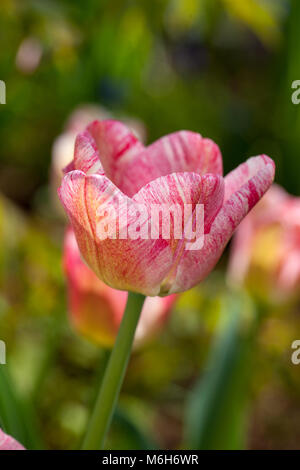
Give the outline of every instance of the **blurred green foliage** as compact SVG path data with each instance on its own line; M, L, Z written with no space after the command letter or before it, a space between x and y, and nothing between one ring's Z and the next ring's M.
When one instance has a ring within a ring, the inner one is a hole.
M285 0L246 0L239 2L232 0L159 0L151 1L117 0L113 2L92 0L64 1L2 0L1 5L0 25L1 51L0 76L7 84L7 105L1 107L0 119L1 159L0 189L25 206L32 206L36 190L47 182L51 146L69 113L80 103L95 102L109 107L115 114L124 113L137 116L143 120L148 128L150 141L168 132L183 128L195 130L216 140L223 152L226 172L252 154L265 152L275 158L278 165L277 179L293 192L299 192L297 150L298 108L291 103L291 80L296 80L300 62L297 45L298 3Z
M55 217L47 191L52 144L70 113L79 105L88 102L104 105L115 115L137 116L145 122L150 142L164 134L183 128L194 130L214 139L221 146L226 173L251 155L266 153L275 159L277 166L277 180L289 191L299 194L299 108L291 103L291 82L300 78L300 59L298 41L300 6L298 0L139 0L114 1L100 0L2 0L0 7L0 78L7 83L7 105L0 105L0 190L4 195L0 201L0 338L7 343L8 365L8 369L16 396L31 414L33 402L37 430L47 449L75 448L82 438L94 397L93 392L100 363L105 359L106 353L75 334L69 326L66 312L65 285L61 265L61 256L64 222ZM209 387L208 398L215 397L218 403L208 400L211 413L223 417L219 428L210 420L213 438L202 446L235 447L239 444L251 448L299 448L300 422L300 374L290 361L290 346L300 325L299 306L279 311L269 311L264 314L255 337L251 337L251 322L231 332L241 351L241 340L247 350L243 365L238 360L239 379L247 375L247 383L236 380L236 371L228 367L229 375L223 383L233 392L220 393L218 380L205 382L207 364L212 364L216 353L225 362L226 350L209 351L218 339L219 326L228 318L222 307L227 287L224 278L225 260L201 286L182 296L167 328L156 340L133 354L108 443L109 448L176 448L182 445L185 406L191 391ZM34 434L14 422L7 424L8 429L34 448ZM235 394L242 389L242 400ZM226 429L226 443L221 437ZM231 417L237 418L231 427Z

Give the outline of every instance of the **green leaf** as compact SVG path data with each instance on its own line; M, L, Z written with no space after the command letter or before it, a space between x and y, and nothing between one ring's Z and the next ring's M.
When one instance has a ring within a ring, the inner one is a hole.
M6 365L0 365L0 424L3 430L15 438L28 449L41 449L42 445L40 440L31 406L23 402L18 396L13 385L9 372Z
M251 346L253 342L253 324L245 324L245 318L241 314L242 306L237 302L230 302L230 308L227 314L227 321L226 325L217 336L216 340L213 346L204 372L199 379L189 398L187 405L185 433L186 442L189 448L196 449L240 449L245 447L246 434L248 393L247 393L249 382L251 378L251 367L249 362L251 358Z

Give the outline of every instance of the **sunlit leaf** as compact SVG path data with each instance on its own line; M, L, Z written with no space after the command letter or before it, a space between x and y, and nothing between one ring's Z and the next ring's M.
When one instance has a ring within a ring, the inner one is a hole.
M271 6L272 5L263 4L257 0L245 0L241 1L231 0L221 0L229 13L235 18L245 24L267 45L272 45L277 43L281 38L281 34L277 19Z

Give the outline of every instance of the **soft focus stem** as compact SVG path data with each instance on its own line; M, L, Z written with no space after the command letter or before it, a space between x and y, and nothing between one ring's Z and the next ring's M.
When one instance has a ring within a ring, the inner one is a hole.
M145 298L142 294L129 293L126 307L115 344L110 357L96 401L94 408L83 444L82 449L97 450L103 448L105 439L117 402L129 359L136 329Z

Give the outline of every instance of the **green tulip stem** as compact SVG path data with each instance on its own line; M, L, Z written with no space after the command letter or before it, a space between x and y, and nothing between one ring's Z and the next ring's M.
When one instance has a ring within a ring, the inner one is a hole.
M96 450L103 449L104 443L112 419L126 371L130 356L135 333L145 298L142 294L128 293L128 298L126 307L119 330L114 347L111 353L105 373L101 384L99 390L93 411L88 426L86 435L83 442L82 449L87 450Z

